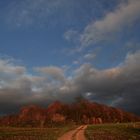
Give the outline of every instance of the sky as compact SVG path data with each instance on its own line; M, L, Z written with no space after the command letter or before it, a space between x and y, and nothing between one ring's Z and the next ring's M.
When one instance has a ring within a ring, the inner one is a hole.
M73 102L77 96L82 96L92 101L116 107L138 114L140 114L140 39L140 0L11 0L0 0L0 115L16 112L22 105L35 104L46 106L51 102L57 100L68 102Z

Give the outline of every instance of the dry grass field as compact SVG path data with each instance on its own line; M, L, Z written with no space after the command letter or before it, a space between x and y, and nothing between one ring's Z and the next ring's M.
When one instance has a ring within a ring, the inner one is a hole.
M96 125L92 125L88 126L88 127L85 133L88 140L140 140L140 123L125 123L121 124L110 124Z
M0 140L55 140L60 136L64 134L66 132L70 130L75 128L75 126L64 126L62 127L46 128L21 128L5 127L0 127Z

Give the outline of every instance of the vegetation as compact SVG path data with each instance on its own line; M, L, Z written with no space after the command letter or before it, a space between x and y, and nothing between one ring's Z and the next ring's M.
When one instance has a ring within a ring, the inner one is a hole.
M45 128L27 128L23 127L25 128L9 127L0 127L0 140L55 140L60 136L64 134L66 132L72 129L75 129L76 126L72 125L68 125L66 126L55 127Z
M106 140L112 139L117 137L119 139L127 140L131 138L135 139L140 138L140 132L139 128L131 126L136 126L132 123L126 124L117 124L120 122L133 122L140 121L140 117L135 115L131 113L125 112L122 110L97 103L93 103L87 100L81 98L77 98L77 101L71 104L65 104L58 101L51 104L46 108L38 107L40 106L32 105L26 106L21 109L19 113L11 115L5 116L0 117L0 140L54 140L67 131L75 127L75 125L91 124L114 123L116 123L111 125L101 125L91 126L87 128L86 134L89 140L94 138L96 140L102 140L108 139Z
M71 104L66 104L58 101L54 102L51 104L46 108L38 107L40 106L32 105L26 106L20 109L20 110L21 111L16 114L5 116L0 117L0 126L30 127L47 127L56 124L60 125L61 124L73 123L78 124L88 124L107 123L130 122L136 122L140 121L140 117L135 115L131 113L126 112L120 109L115 108L100 104L91 102L87 100L81 98L77 98L76 102L75 102Z
M89 139L87 140L94 140L92 139L97 140L140 140L140 123L123 123L121 124L106 124L96 125L92 125L88 126L88 127L85 133L87 138Z

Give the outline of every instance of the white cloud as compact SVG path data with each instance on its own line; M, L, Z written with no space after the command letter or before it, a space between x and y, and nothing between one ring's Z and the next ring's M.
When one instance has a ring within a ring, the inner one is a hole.
M93 52L94 53L88 53L83 57L87 60L91 60L95 59L97 54Z
M18 66L14 65L11 61L10 63L10 60L0 60L0 72L3 73L7 73L11 74L20 75L24 74L26 72L26 68L22 66Z
M78 31L74 30L69 30L64 33L64 38L69 41L72 41L76 43L79 39L79 37L78 39L79 35Z
M76 60L72 62L74 63L72 64L76 65L80 63L78 60Z
M58 67L52 66L48 66L50 67L41 67L35 68L36 71L42 73L42 74L47 76L49 79L49 77L54 79L57 80L62 80L63 81L65 76L64 75L64 70Z
M140 1L138 0L129 0L127 4L125 3L120 4L120 6L112 12L110 12L104 17L103 18L96 21L94 21L88 25L87 26L84 30L83 34L81 36L81 42L82 46L86 46L105 40L109 40L113 37L116 32L120 31L125 27L127 26L128 27L132 25L136 20L140 18Z

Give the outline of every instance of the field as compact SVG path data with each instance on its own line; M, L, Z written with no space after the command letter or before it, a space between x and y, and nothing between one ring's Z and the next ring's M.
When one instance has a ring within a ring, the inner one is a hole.
M121 124L107 124L93 125L89 125L86 130L85 133L87 140L140 140L140 123L123 123ZM0 127L0 140L57 140L58 137L62 135L66 132L68 131L76 128L77 127L73 125L69 125L67 126L62 126L50 128L26 128L8 127Z
M125 123L123 124L112 124L96 125L92 125L88 126L88 127L85 133L87 138L87 140L140 140L140 123Z
M60 136L66 132L70 130L75 128L75 126L63 126L63 127L47 128L21 128L5 127L0 127L0 140L55 140Z

